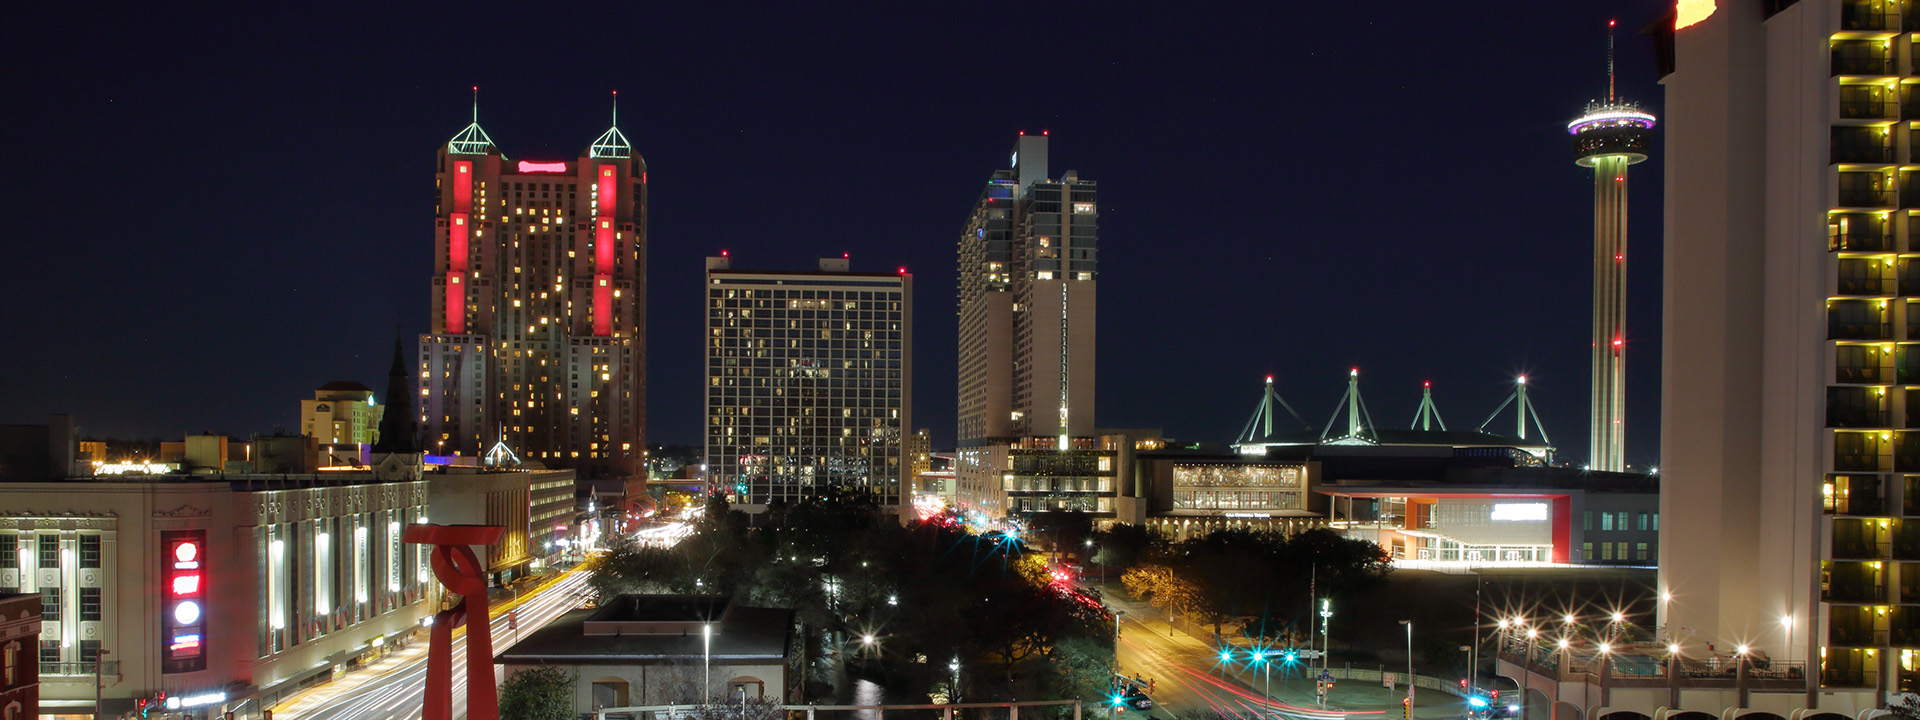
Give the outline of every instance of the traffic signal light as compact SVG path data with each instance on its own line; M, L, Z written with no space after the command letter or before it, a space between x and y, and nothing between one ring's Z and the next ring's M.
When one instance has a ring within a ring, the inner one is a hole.
M1464 678L1459 681L1461 689L1467 688L1468 684L1468 680L1464 679Z
M1232 653L1231 649L1223 649L1220 654L1222 661L1231 661Z
M1499 690L1491 690L1491 698L1497 700L1499 696Z
M1403 698L1403 718L1411 719L1411 698Z

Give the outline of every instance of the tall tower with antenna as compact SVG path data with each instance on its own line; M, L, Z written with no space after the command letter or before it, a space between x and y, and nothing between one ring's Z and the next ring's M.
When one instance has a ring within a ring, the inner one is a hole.
M1590 102L1585 113L1568 125L1577 164L1594 170L1594 221L1591 425L1589 463L1592 470L1624 471L1624 372L1627 258L1627 167L1645 160L1655 117L1615 94L1613 21L1608 21L1608 92L1605 101Z

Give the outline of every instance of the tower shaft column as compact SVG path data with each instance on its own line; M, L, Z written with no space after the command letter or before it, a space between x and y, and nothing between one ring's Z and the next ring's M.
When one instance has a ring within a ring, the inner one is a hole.
M1591 428L1589 456L1592 470L1624 472L1624 342L1626 310L1627 192L1628 167L1632 159L1624 155L1607 155L1591 158L1595 175L1594 224Z

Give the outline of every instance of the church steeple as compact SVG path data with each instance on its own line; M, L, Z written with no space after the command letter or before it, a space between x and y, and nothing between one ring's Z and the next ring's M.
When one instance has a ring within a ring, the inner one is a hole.
M417 432L417 405L408 365L404 359L403 350L404 346L403 337L396 337L393 360L390 370L383 414L380 422L378 439L370 451L374 453L421 453Z

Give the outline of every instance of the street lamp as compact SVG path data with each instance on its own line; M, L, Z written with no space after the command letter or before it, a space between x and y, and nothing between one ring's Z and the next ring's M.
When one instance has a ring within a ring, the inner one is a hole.
M1119 648L1121 616L1126 612L1122 610L1114 610L1114 647L1113 666L1115 675L1119 675L1118 660L1118 652Z
M1408 671L1407 672L1407 687L1406 716L1411 718L1414 689L1414 678L1412 648L1413 621L1410 619L1398 621L1406 626Z
M111 651L104 649L100 649L95 659L96 673L96 702L94 716L96 720L101 720L104 716L102 709L103 670L105 658Z
M705 679L702 701L703 705L710 704L711 684L711 647L712 627L711 623L705 623L703 627L703 636Z
M1265 697L1266 701L1262 706L1261 716L1264 718L1269 716L1272 701L1270 679L1270 671L1271 663L1264 649L1254 654L1253 662L1261 666L1263 671L1263 678Z

